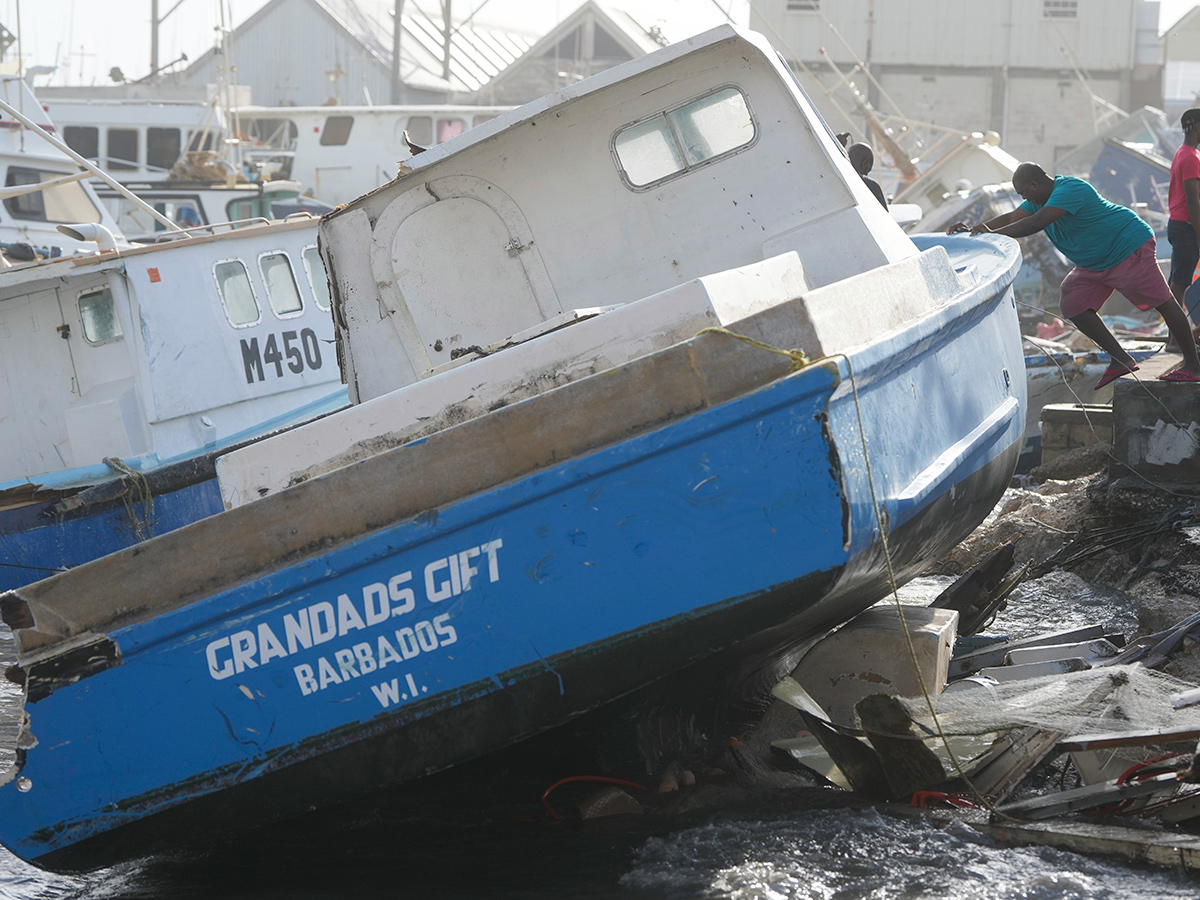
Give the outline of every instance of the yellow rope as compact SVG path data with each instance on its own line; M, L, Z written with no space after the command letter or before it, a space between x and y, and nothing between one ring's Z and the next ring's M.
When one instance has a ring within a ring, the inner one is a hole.
M748 336L736 333L722 327L709 327L697 332L697 336L708 333L723 334L741 341L755 347L788 357L791 361L790 371L795 372L808 365L810 361L804 351L796 349L787 350L771 345Z
M139 542L152 538L150 521L154 513L154 501L148 481L143 474L134 470L117 458L103 458L103 463L122 475L126 484L126 490L122 496L135 537ZM140 502L143 513L139 515L137 506Z
M839 354L845 359L850 376L850 380L860 432L866 474L887 571L889 585L906 641L909 656L925 701L939 738L950 759L954 769L981 806L993 814L1012 819L997 810L995 804L978 790L968 776L944 732L932 697L920 666L898 592L898 587L887 537L887 530L876 494L867 441L855 376L850 359L843 354Z

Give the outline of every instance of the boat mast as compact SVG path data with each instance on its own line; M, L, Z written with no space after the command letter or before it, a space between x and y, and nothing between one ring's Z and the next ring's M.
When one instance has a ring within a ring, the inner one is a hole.
M402 90L400 49L402 30L402 14L405 0L394 0L393 21L392 50L391 85L391 104L398 106L401 102L401 94Z

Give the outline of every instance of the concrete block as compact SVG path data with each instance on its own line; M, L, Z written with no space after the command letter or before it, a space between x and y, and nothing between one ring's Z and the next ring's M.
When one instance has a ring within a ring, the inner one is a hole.
M856 728L855 704L866 696L880 692L902 697L921 697L921 689L895 605L881 604L866 611L815 645L791 674L828 713L831 721ZM927 689L934 697L944 688L959 617L957 611L905 606L904 616Z
M1113 429L1113 408L1107 405L1091 404L1049 404L1042 408L1041 420L1042 462L1045 463L1068 452L1079 448L1100 445L1111 446Z
M1138 383L1118 384L1114 391L1113 459L1108 470L1111 479L1127 477L1154 484L1170 485L1172 489L1200 493L1200 386L1190 383L1169 383L1143 379Z

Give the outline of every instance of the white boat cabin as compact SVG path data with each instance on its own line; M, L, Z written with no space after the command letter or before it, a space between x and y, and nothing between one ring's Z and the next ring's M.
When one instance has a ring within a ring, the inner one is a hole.
M0 161L3 165L3 179L0 183L0 264L33 258L30 251L43 259L94 251L95 245L73 239L57 230L58 225L95 224L119 235L119 228L107 208L99 201L86 180L90 175L65 154L6 113L0 112ZM53 134L55 129L47 120L45 113L26 84L14 76L0 76L0 98Z
M956 289L957 279L944 254L921 254L851 167L841 146L764 38L726 26L633 60L513 111L407 161L399 179L323 217L320 228L333 294L344 375L355 407L218 459L218 475L226 505L239 505L406 441L688 339L706 327L724 327L790 299L806 297L809 335L766 336L783 349L801 345L810 353L840 352L894 328L934 283Z
M299 181L307 194L334 205L346 203L395 178L399 164L412 155L404 138L421 147L436 146L500 115L511 107L477 106L366 106L358 107L248 107L237 109L235 120L243 159L253 162L264 175Z
M133 191L142 202L183 228L255 219L276 220L302 213L317 217L333 210L333 206L303 195L299 182L278 180L265 182L214 183L208 182L125 182L124 186ZM130 200L107 185L95 184L95 192L113 215L122 233L134 242L156 239L168 230L161 220L155 219L145 207Z
M408 161L402 178L326 217L323 251L337 263L330 271L346 329L345 374L358 402L407 385L479 350L524 340L572 319L577 310L618 307L703 276L795 251L810 288L917 254L914 245L856 177L841 147L792 78L782 81L766 42L759 54L745 60L746 37L726 26L637 59L519 108ZM571 165L562 165L562 147L571 146ZM763 171L782 174L764 181Z
M102 461L115 457L140 470L223 446L308 417L323 407L334 408L345 401L332 336L327 280L317 251L315 220L309 219L182 237L170 242L16 266L0 274L0 353L4 376L0 383L0 490L31 482L47 486L85 483L112 475Z
M62 88L46 91L43 98L48 115L55 122L64 141L71 149L95 163L118 180L144 182L165 180L183 152L218 150L225 135L224 123L214 103L198 99L125 99L62 96Z

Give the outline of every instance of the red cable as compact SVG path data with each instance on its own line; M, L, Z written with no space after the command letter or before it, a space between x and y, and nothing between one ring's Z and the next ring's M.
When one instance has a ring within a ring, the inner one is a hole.
M584 776L569 776L556 782L546 789L541 798L542 805L550 816L561 821L562 817L550 806L548 800L549 795L560 786L573 782L596 782L634 788L641 790L649 790L644 786L630 781L602 776L582 775Z

